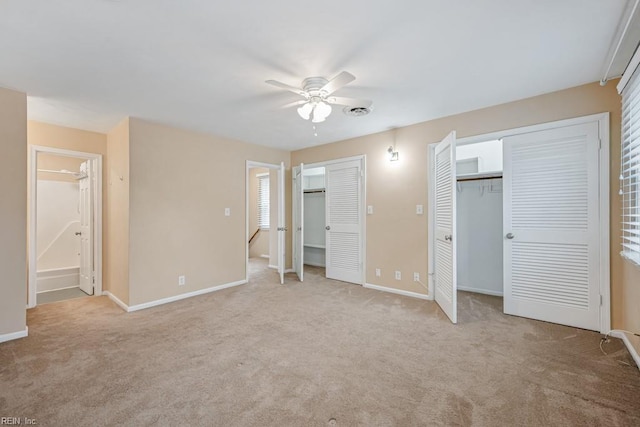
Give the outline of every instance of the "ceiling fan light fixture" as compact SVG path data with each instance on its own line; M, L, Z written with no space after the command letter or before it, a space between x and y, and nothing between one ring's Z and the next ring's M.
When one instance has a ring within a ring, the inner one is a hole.
M317 102L313 111L313 118L312 122L316 123L323 122L331 114L332 110L331 106L327 103L323 101Z
M314 107L311 102L307 102L297 109L297 111L301 118L305 120L309 120L311 113L314 108Z

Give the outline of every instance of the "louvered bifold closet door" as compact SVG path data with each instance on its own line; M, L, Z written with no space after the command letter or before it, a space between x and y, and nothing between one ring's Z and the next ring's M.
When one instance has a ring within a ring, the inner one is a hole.
M435 300L453 323L457 323L457 283L456 260L456 191L455 132L451 132L444 140L437 145L434 152L435 156L434 167L435 174L434 178L435 226L435 264L434 268L435 280Z
M505 313L587 329L599 330L599 243L598 157L599 143L597 122L593 122L504 138L504 287L504 309Z
M362 284L362 241L361 206L362 202L361 185L361 160L355 160L326 166L326 185L326 277L329 278L353 283Z

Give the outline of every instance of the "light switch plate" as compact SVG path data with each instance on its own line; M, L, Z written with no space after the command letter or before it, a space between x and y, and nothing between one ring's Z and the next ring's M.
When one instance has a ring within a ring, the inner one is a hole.
M418 204L417 206L416 204L416 214L421 215L424 213L423 205Z
M224 210L225 216L230 216L230 208L225 208L225 212Z
M367 208L367 213L368 215L372 215L374 212L373 205L368 205Z

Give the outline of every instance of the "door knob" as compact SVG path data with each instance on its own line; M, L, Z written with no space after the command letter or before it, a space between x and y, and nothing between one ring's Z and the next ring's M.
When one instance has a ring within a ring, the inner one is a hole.
M330 226L327 225L325 228L326 230L330 230L331 229Z
M445 241L452 241L452 235L445 235L444 237Z
M79 232L75 232L76 237L77 236L79 236L83 233Z
M515 235L511 233L507 233L506 236L507 239L512 239L516 236Z

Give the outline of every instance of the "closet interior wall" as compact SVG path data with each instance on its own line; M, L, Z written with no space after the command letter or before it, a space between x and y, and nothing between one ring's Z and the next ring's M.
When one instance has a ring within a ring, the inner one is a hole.
M304 227L304 264L321 267L326 267L326 259L325 255L326 251L325 217L326 201L324 168L308 170L313 175L308 175L306 170L303 179Z
M503 296L503 215L502 178L489 178L485 179L457 180L457 264L458 290L475 292L499 296Z

